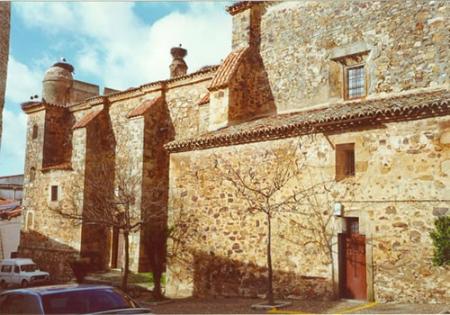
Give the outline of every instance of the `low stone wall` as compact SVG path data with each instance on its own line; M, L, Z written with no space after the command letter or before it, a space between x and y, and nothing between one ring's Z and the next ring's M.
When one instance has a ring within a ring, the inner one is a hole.
M23 232L21 234L21 242L18 250L20 258L31 258L39 267L43 271L49 272L51 280L57 282L64 282L73 279L73 274L69 263L79 257L79 252L67 246L59 244L57 242L50 240L42 240L42 238L32 236L31 233Z

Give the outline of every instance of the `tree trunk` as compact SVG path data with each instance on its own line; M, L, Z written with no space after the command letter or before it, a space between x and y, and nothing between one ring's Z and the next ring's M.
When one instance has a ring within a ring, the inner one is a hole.
M157 270L153 271L153 279L154 285L153 292L153 296L155 300L161 300L163 296L162 297L161 286L161 281L162 273L160 270Z
M337 291L335 279L334 260L332 250L331 248L328 248L329 255L331 263L331 268L332 286L332 297L333 299L337 299L338 298L337 293ZM329 245L330 247L332 246L330 245Z
M125 253L124 272L122 278L122 290L125 292L127 292L127 287L129 271L129 232L124 232L123 235L124 235L125 247Z
M273 289L273 274L272 267L271 246L271 218L270 214L267 214L268 229L267 242L267 255L268 275L268 290L267 295L268 303L272 305L274 304Z

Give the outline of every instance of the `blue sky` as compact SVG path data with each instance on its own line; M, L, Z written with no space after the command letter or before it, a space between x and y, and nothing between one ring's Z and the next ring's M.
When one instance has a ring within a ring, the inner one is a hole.
M168 78L171 59L169 52L170 48L181 43L189 51L186 60L190 71L195 71L205 65L218 64L231 50L231 18L225 11L225 7L232 2L210 2L206 1L190 2L153 2L12 2L10 46L5 108L3 114L3 131L0 153L0 176L23 173L25 150L26 116L20 109L20 103L29 99L31 95L41 95L41 81L47 68L64 56L75 68L75 79L89 82L117 89L124 89L157 80Z

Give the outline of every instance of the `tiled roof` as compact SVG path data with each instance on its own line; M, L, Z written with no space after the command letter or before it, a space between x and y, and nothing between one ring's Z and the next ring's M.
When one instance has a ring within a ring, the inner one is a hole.
M381 126L380 124L392 121L400 121L439 116L450 115L450 90L435 90L427 92L412 93L393 97L351 101L333 104L326 108L287 114L275 115L243 123L207 133L196 138L174 141L169 143L164 147L171 152L188 151L215 147L277 139L332 130L350 128L365 125Z
M230 13L228 14L234 15L242 11L247 9L256 4L260 3L262 1L239 1L228 7L227 6L226 11Z
M73 127L73 129L85 128L89 123L99 115L102 111L102 109L94 111L93 111L89 113L84 116L77 122L75 124Z
M139 116L143 115L153 106L162 100L162 98L160 95L159 97L152 98L154 99L144 101L143 103L133 110L128 113L127 117L130 118Z
M201 105L208 104L210 101L210 94L208 93L206 93L197 104L197 105Z
M0 198L0 219L3 220L9 220L14 217L20 216L21 215L21 211L22 209L19 203L19 202L12 200L4 199Z
M245 54L249 49L249 47L243 47L245 48L238 49L231 52L220 66L212 80L208 89L211 91L219 89L227 86L232 78L232 77L237 70L240 63L242 59Z

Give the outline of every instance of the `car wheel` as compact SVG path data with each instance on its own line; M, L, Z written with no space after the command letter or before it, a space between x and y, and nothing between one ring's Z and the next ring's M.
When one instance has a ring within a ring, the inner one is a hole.
M2 289L6 289L7 287L7 283L3 280L0 281L0 286Z
M22 280L21 285L22 288L24 288L28 287L29 284L27 280Z

